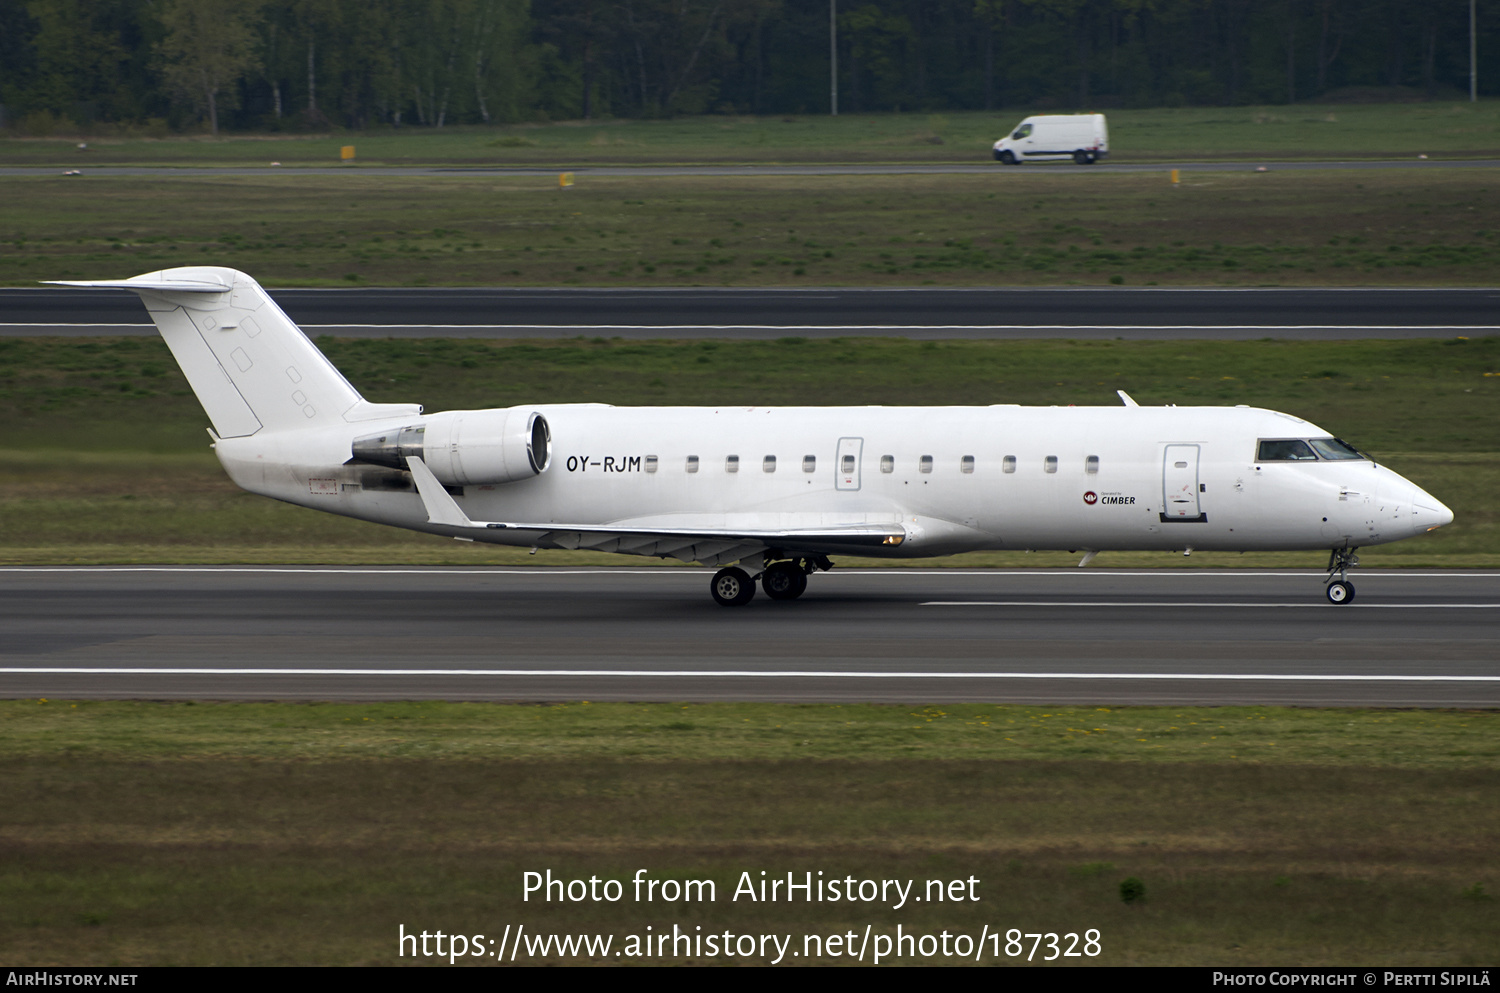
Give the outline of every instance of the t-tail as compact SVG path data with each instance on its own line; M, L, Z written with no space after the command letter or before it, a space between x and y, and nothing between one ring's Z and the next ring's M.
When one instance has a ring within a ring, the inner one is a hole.
M366 401L252 277L236 270L220 267L183 267L154 272L122 280L90 281L51 281L59 285L132 290L138 294L211 421L215 435L224 439L325 427L386 417L420 413L420 406L409 404L376 404Z

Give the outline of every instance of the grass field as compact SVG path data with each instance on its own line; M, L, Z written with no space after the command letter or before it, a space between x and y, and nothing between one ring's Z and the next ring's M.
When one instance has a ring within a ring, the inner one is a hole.
M0 702L0 853L0 944L10 962L88 964L396 964L396 927L498 935L504 927L627 935L648 927L793 934L874 933L1001 930L1102 931L1101 964L1481 964L1497 956L1498 739L1495 713L1318 711L1265 708L1114 708L576 704L523 707L433 703L366 705L84 703ZM929 880L976 879L977 900L937 905L753 904L729 899L740 871ZM628 881L642 867L654 878L715 881L716 902L543 904L521 901L522 871ZM1124 905L1118 885L1130 876L1145 883L1145 901Z
M655 121L607 120L505 126L391 130L310 135L284 134L172 138L126 133L0 139L0 165L269 165L320 165L357 169L359 165L537 166L562 168L595 164L966 162L991 161L991 145L1034 109L1017 108L999 111L934 114L863 114L685 118ZM1492 157L1500 155L1500 101L1332 105L1109 110L1112 161L1255 160L1417 157ZM357 166L341 165L340 147L355 145ZM88 150L78 150L79 138L87 138Z
M389 340L321 341L329 356L372 401L420 401L430 410L565 401L635 404L867 404L1118 404L1113 390L1124 388L1143 404L1248 404L1297 413L1364 448L1450 505L1458 519L1435 535L1369 550L1367 565L1500 565L1500 533L1493 496L1500 480L1500 336L1470 340L1335 342L916 342L894 339L787 340L767 342ZM238 491L207 449L206 420L162 341L130 339L0 339L0 416L10 428L5 459L12 470L0 478L0 561L9 564L190 562L637 563L614 556L483 548L295 508ZM1111 553L1100 565L1323 565L1320 555L1182 555ZM1066 565L1072 556L1016 552L963 556L941 561L953 565Z
M23 285L59 278L114 278L185 264L227 265L247 271L267 286L464 285L807 285L1493 285L1500 260L1500 184L1485 170L1192 173L1174 188L1163 173L1107 174L1040 168L983 175L712 177L587 177L565 190L546 177L382 177L358 176L178 178L13 177L4 181L10 198L0 224L0 284Z

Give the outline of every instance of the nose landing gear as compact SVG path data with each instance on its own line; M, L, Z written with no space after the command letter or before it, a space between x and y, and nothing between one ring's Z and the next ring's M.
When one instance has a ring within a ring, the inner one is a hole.
M1332 548L1328 569L1328 576L1325 594L1329 602L1336 605L1351 603L1355 596L1355 587L1347 578L1348 570L1357 567L1359 561L1355 554L1356 548Z

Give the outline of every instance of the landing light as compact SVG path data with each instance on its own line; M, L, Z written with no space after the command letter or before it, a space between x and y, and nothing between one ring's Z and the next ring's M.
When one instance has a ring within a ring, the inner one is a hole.
M888 536L883 539L882 544L892 546L899 545L904 541L904 536L894 536Z

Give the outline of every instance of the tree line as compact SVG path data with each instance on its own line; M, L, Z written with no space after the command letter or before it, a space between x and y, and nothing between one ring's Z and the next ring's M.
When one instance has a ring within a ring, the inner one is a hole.
M834 31L829 0L0 0L0 127L34 132L66 122L82 127L153 122L162 128L294 129L361 128L692 114L829 113L831 35L836 34L838 108L845 112L1291 103L1359 87L1370 96L1441 97L1467 93L1469 82L1469 5L1462 0L837 0ZM1500 42L1500 24L1480 22L1480 60ZM1496 72L1480 78L1481 93L1500 91Z

